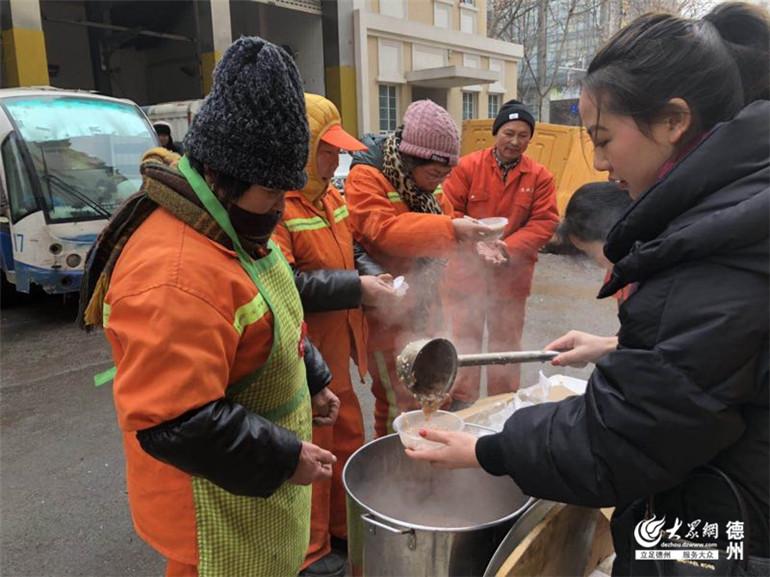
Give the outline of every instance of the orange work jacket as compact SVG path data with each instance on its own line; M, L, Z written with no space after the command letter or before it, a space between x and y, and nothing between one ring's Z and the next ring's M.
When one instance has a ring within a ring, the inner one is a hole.
M349 227L349 215L348 208L337 189L330 185L321 201L324 208L317 208L298 191L291 191L286 194L284 213L281 221L274 231L273 240L278 244L291 265L303 271L330 269L355 270L352 232ZM311 341L319 348L325 358L334 354L339 339L350 335L352 355L357 364L361 377L367 373L366 341L367 329L362 309L360 308L320 312L308 312L305 316Z
M453 207L440 187L434 192L443 210L443 215L411 212L387 178L376 167L360 164L352 168L345 184L346 199L350 213L350 221L354 237L385 270L394 276L405 275L407 282L418 257L449 258L457 246L452 222ZM409 312L414 296L421 288L413 283L400 305L399 310L379 311L367 311L370 333L369 350L391 350L406 343L401 341L411 333ZM436 305L431 312L430 326L437 331L441 328L441 294L434 294Z
M474 255L463 255L453 261L451 267L452 284L458 288L475 286L480 289L480 279L491 279L493 289L502 298L515 295L524 296L529 294L534 267L539 249L551 238L559 222L554 181L550 172L542 165L525 155L503 182L501 170L493 154L493 148L488 148L463 156L443 185L444 192L453 205L456 217L466 215L477 219L489 217L506 217L509 221L502 238L506 245L511 260L510 265L491 268L485 265Z
M224 397L228 384L245 376L266 362L272 346L273 318L268 308L260 305L257 289L242 268L235 253L194 230L160 207L153 212L129 239L115 267L105 301L104 323L117 371L113 387L114 401L119 425L123 432L129 504L137 533L164 556L186 564L198 564L196 525L191 476L152 457L141 448L135 432L169 421L188 411Z

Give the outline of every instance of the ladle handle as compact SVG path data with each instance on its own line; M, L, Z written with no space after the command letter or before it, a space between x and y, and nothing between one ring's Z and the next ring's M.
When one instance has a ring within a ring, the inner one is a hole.
M518 351L514 352L485 353L475 354L466 354L458 355L458 366L464 367L468 366L497 365L513 364L531 362L542 362L550 360L556 357L559 353L555 351Z

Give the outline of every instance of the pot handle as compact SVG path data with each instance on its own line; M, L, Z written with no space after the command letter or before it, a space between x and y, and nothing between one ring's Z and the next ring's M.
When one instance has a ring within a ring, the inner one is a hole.
M361 514L361 518L365 523L370 524L383 529L392 533L402 535L411 534L415 533L413 529L399 529L386 524L372 516L372 515L368 513Z

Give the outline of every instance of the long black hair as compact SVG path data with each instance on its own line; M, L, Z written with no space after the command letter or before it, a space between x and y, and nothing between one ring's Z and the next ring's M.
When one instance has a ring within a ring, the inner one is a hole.
M596 55L589 66L583 85L596 100L598 109L633 117L642 132L648 135L650 125L668 112L668 102L675 97L686 101L693 115L690 137L711 129L716 123L733 118L742 107L757 99L767 99L770 93L770 24L767 13L758 7L743 3L720 4L701 20L693 20L666 14L648 14L640 17L616 34Z

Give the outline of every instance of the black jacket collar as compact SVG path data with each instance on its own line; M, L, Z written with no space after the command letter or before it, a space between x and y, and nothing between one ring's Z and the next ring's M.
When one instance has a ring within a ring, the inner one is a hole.
M768 230L770 223L770 101L757 101L748 106L732 121L720 124L663 179L641 196L610 232L604 252L615 265L612 277L599 293L600 298L612 294L627 284L643 280L656 272L684 262L707 258L768 274Z

